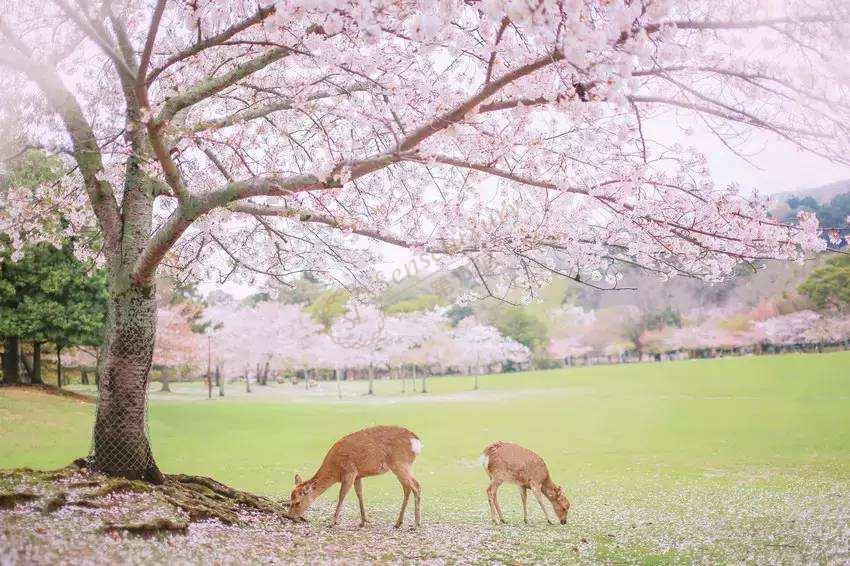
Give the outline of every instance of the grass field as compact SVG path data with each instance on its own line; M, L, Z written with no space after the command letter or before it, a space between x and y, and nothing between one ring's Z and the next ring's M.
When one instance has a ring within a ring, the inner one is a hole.
M425 446L414 470L423 486L424 523L480 533L476 553L482 560L675 562L712 561L796 562L802 560L841 563L850 559L850 353L834 353L612 366L484 376L476 392L469 377L428 379L429 394L400 393L400 382L379 382L375 396L365 396L365 383L343 383L343 398L338 400L336 384L324 383L309 392L290 385L255 386L250 395L238 384L228 385L227 397L208 400L200 383L176 384L174 394L151 394L150 431L156 456L164 471L206 474L234 486L278 498L287 497L295 471L310 476L333 441L350 431L376 424L400 424L419 434ZM0 467L60 467L87 452L94 405L27 391L0 389ZM546 525L538 507L530 501L531 527L519 526L519 497L514 487L504 486L499 496L511 526L491 527L484 490L488 482L478 460L482 448L495 440L511 440L531 447L545 458L555 480L564 485L573 503L568 527ZM401 495L394 477L386 475L365 482L366 499L376 523L390 524ZM324 524L337 493L332 488L311 513L316 529ZM346 511L347 526L356 523L356 498L350 497ZM436 545L432 556L451 560L451 550Z

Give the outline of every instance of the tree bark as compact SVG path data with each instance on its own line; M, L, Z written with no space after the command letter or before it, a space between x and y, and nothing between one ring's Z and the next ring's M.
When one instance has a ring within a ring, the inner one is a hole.
M61 357L61 353L62 347L57 344L57 349L56 353L57 359L57 387L61 389L63 384L62 363Z
M32 382L38 384L43 384L42 371L42 358L41 354L42 346L42 342L37 341L33 343L33 369Z
M81 368L81 384L86 385L90 384L89 383L88 372L88 368Z
M21 352L20 359L22 365L29 383L35 383L34 378L34 362L31 363L28 359L27 355L23 352Z
M221 376L220 366L216 366L215 376L219 387L219 397L224 397L225 395L224 383L224 379L222 375Z
M5 337L4 342L3 371L4 382L8 384L19 384L20 382L19 339L16 337Z
M153 353L156 321L155 292L154 286L129 284L123 291L111 291L108 314L106 348L99 386L99 400L94 431L94 445L91 465L97 470L110 475L161 483L164 479L154 460L146 433L146 394Z
M374 372L374 368L373 364L369 364L368 377L368 395L374 395L373 386Z
M160 392L171 392L170 385L169 377L170 368L167 366L162 366L161 373L161 380L162 386Z

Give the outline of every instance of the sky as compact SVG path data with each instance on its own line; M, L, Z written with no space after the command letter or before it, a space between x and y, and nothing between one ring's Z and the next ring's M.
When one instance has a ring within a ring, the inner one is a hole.
M707 157L712 175L718 184L739 183L746 192L758 190L762 195L811 188L850 178L850 167L833 163L823 158L800 150L788 142L766 134L754 134L748 143L735 149L746 156L746 160L738 156L727 148L712 134L704 128L700 129L695 127L692 135L673 134L682 144L695 147ZM659 130L667 130L664 137L669 139L674 118L672 114L654 119L656 123L651 126Z

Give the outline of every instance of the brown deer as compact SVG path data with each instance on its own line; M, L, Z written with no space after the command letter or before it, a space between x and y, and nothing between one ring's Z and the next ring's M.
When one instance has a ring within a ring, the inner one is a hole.
M400 513L395 528L402 526L410 494L414 493L416 526L420 526L420 485L410 470L416 457L421 451L422 443L415 434L404 428L393 426L378 426L361 430L348 435L339 440L331 447L319 469L312 478L302 481L299 475L295 476L295 487L291 493L289 517L295 520L306 521L304 515L315 499L337 482L341 483L338 501L332 524L337 524L346 495L353 486L358 497L362 527L368 523L363 497L362 478L381 474L391 471L396 475L402 487L404 495Z
M505 482L513 483L519 486L523 509L523 520L527 525L527 491L531 490L544 513L548 522L552 524L546 507L543 501L543 495L550 501L555 513L561 524L566 524L570 503L561 487L553 483L544 460L533 451L513 443L497 442L486 447L482 454L482 463L492 481L486 490L493 522L507 524L497 499L497 492L500 485Z

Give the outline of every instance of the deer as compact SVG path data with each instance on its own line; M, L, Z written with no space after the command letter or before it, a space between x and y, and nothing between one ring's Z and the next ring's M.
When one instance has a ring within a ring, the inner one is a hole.
M403 500L395 529L402 526L410 494L414 494L415 508L415 526L420 527L420 485L410 469L422 448L422 443L414 433L407 429L395 426L376 426L358 431L343 437L331 447L318 470L310 479L303 481L299 475L295 474L295 486L291 493L290 500L289 518L296 521L307 522L305 513L318 497L337 482L341 484L336 508L331 526L337 525L345 498L353 485L358 499L362 527L370 524L365 509L362 480L367 477L380 475L390 471L395 474L403 490Z
M550 501L556 516L562 525L566 524L570 503L566 496L562 487L554 483L543 459L536 453L517 444L506 442L497 442L486 447L481 456L481 461L491 480L486 490L492 519L495 524L507 524L497 499L498 487L505 482L514 483L519 487L523 510L523 520L528 525L527 502L527 494L530 489L538 502L549 524L553 524L543 500L544 496Z

